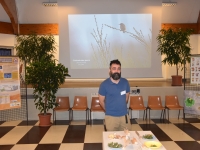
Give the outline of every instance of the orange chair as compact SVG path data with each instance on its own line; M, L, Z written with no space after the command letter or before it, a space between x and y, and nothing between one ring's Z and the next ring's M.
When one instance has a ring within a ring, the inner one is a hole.
M90 112L90 123L91 121L91 113L94 112L104 112L104 110L101 106L99 102L99 97L92 97L91 105Z
M179 104L178 97L175 95L168 95L166 96L165 97L165 107L168 111L168 122L169 120L169 110L179 110L178 117L179 120L180 110L183 110L183 116L185 120L184 107L180 106Z
M148 96L148 104L147 109L149 109L149 122L150 120L150 110L161 110L161 115L160 119L163 118L164 120L165 114L165 107L162 106L161 97L159 96Z
M56 112L70 111L69 112L69 122L71 119L70 114L71 110L69 101L69 97L68 96L66 97L57 97L56 100L57 104L58 102L58 106L57 107L53 109L53 123L55 121L55 125L56 123ZM55 116L55 119L54 118Z
M73 106L71 110L72 110L72 121L73 119L73 111L86 111L86 122L88 122L88 117L89 119L88 115L89 117L88 112L89 108L88 110L87 99L87 97L85 96L75 96L74 98L74 102Z
M144 120L144 116L146 112L146 119L147 117L146 107L144 106L143 97L141 96L130 96L130 103L129 110L131 110L131 120L132 118L132 110L144 110L143 116L143 120Z

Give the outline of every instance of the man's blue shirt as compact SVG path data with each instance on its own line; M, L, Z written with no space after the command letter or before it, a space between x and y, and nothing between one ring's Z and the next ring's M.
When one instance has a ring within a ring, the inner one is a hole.
M126 93L129 93L130 91L130 87L128 82L127 79L123 78L120 78L120 80L118 83L118 84L112 82L110 78L107 79L101 83L99 90L99 94L103 96L105 96L105 105L106 115L114 116L118 117L119 116L123 116L127 114L127 108L126 97Z

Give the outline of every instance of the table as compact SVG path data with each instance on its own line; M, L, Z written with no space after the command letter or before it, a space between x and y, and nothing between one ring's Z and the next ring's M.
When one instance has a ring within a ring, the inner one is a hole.
M110 140L109 135L114 134L122 136L126 135L124 131L109 131L107 132L103 132L103 140L102 147L103 145L103 150L151 150L151 149L146 147L144 144L146 141L159 141L153 134L151 131L137 131L139 134L139 136L137 135L135 131L130 131L129 130L131 139L134 138L137 140L137 144L130 144L125 147L121 148L112 148L108 147L108 143L112 142L116 140L120 141L122 145L123 143L123 139L111 139ZM142 136L146 134L152 134L154 138L150 140L146 139L143 139ZM166 149L163 145L159 148L154 149L156 148L153 149L157 150L166 150Z

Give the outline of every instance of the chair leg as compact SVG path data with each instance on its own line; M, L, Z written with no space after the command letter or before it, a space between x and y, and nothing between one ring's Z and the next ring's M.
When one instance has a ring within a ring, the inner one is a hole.
M90 116L91 118L90 113L90 109L88 107L88 125L90 122Z
M164 114L163 119L165 123L166 117L166 109L164 109Z
M132 119L132 108L131 110L131 121Z
M185 116L184 109L183 107L183 115L185 121Z
M165 109L163 109L163 120L166 118L165 113Z
M169 109L167 109L168 111L168 124L169 122Z
M131 117L131 125L132 123L132 109L130 109Z
M149 109L149 124L150 122L150 107Z
M53 111L53 125L54 123L54 109Z
M146 114L146 122L147 120L147 109L145 110Z
M179 121L180 110L179 108L178 119Z
M90 111L90 124L92 124L91 117L91 108Z
M73 109L71 113L72 113L72 119L71 117L72 120L71 121L74 119L73 114Z
M55 126L56 124L56 111L54 111L55 115Z
M88 109L86 109L86 125L88 122Z
M161 111L161 115L160 119L162 119L163 114L163 110Z
M144 121L145 110L144 111L143 115L143 119Z
M71 122L71 110L69 108L69 125Z
M88 107L88 125L89 123L90 119L89 121L89 114L90 116L89 112L90 114L90 109Z

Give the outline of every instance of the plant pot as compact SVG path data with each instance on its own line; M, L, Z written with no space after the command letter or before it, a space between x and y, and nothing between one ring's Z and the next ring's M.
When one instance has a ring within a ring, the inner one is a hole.
M39 126L43 127L47 127L52 125L51 120L51 115L53 114L49 113L45 113L47 114L45 115L41 113L42 114L38 114L39 118Z
M182 86L182 76L180 75L175 75L171 76L172 78L172 86Z

